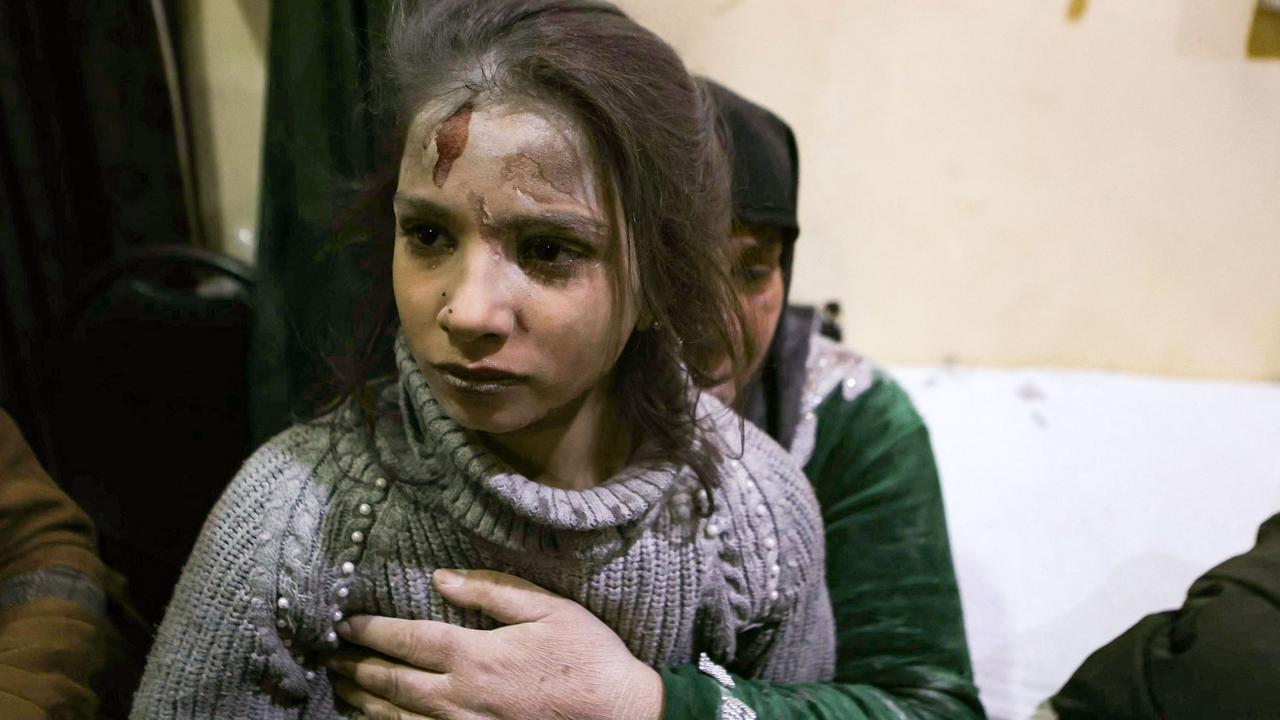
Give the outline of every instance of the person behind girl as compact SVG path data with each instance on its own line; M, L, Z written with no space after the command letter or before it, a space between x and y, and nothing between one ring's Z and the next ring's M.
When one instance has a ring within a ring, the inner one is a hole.
M669 47L607 3L584 0L444 0L396 13L388 45L404 140L385 273L399 328L394 348L397 377L384 383L356 377L340 406L321 418L294 426L253 453L211 513L168 607L135 702L133 717L325 718L340 715L323 661L339 647L344 618L357 613L434 622L445 643L475 643L504 620L445 602L435 588L463 579L450 568L487 568L515 573L578 602L606 622L637 665L680 664L702 655L742 674L782 681L822 680L833 673L834 639L818 507L801 470L776 443L697 388L715 384L715 360L735 355L742 323L727 270L728 177L712 106ZM618 706L615 717L655 717L660 707ZM556 681L563 668L537 665L520 669Z
M827 551L826 575L835 613L838 656L834 681L796 686L740 677L733 692L762 717L804 719L833 718L974 720L985 716L973 679L938 474L927 427L900 386L877 364L824 335L816 308L788 304L798 227L798 151L791 128L774 114L715 83L710 83L733 145L734 261L736 288L759 353L750 353L741 367L749 381L725 386L718 395L731 403L737 395L747 418L783 445L804 468L822 509ZM719 695L716 680L687 667L664 669L668 720L699 717L698 709Z
M838 642L836 674L830 682L793 684L726 673L704 662L662 667L663 720L760 717L775 720L869 720L979 719L985 715L973 682L938 478L927 429L903 390L876 365L822 336L814 308L787 306L797 226L798 153L791 129L774 114L712 82L711 86L733 147L734 283L755 350L739 368L739 378L716 389L725 399L743 398L747 417L786 446L803 466L821 504L827 548L826 574L834 607ZM350 640L384 650L389 636L417 636L414 650L393 663L367 652L351 654L333 667L363 684L353 699L375 719L445 707L494 718L577 717L581 707L635 707L653 688L637 680L648 668L636 669L619 643L601 641L610 631L572 601L532 591L522 579L484 572L447 591L453 600L527 609L508 635L465 646L445 647L433 641L428 623L391 624L383 618L357 618ZM493 658L526 658L543 665L576 668L565 683L542 684ZM441 684L420 669L448 653L458 688ZM496 687L478 702L465 687Z

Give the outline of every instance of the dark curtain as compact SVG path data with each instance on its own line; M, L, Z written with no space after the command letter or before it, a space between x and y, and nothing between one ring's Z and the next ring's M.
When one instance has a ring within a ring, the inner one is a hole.
M353 333L353 301L364 287L358 247L339 247L338 223L370 175L387 160L386 136L390 125L382 119L372 87L373 65L386 24L390 0L276 0L272 5L257 269L256 311L252 337L250 418L254 444L264 441L313 406L327 369L325 357L340 352Z
M7 0L0 4L0 403L16 417L45 463L56 471L56 458L50 457L49 421L42 402L50 379L41 372L50 359L45 354L59 322L93 269L125 250L146 245L188 242L189 230L172 113L157 24L151 4L143 0Z

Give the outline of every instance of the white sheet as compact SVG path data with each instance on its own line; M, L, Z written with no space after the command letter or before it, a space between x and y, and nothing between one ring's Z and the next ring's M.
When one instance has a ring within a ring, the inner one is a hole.
M1086 656L1147 614L1180 605L1188 585L1209 567L1252 546L1257 525L1280 509L1280 384L1161 379L1101 372L903 368L893 372L913 398L930 427L940 467L976 680L992 720L1023 720L1064 682Z

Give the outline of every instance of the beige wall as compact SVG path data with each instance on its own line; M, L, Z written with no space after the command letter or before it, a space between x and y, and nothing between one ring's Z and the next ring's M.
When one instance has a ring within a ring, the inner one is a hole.
M256 236L260 158L264 99L269 0L179 0L177 11L182 34L184 83L193 138L196 175L203 226L210 243L242 259L251 260Z
M1280 64L1244 57L1254 0L1091 0L1078 22L1068 22L1068 2L997 0L624 0L621 5L676 46L693 69L710 75L779 112L798 132L802 155L802 227L794 296L803 301L841 300L849 341L885 362L1096 367L1181 375L1280 379ZM244 42L244 21L266 19L244 9L257 1L185 0L208 17L211 80L221 235L241 226L257 188L257 172L248 172L252 130L258 121L262 46Z

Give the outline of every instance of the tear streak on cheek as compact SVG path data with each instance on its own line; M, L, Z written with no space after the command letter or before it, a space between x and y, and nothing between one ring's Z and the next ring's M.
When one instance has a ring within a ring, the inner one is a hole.
M433 171L432 179L437 188L442 187L446 181L454 161L461 156L467 145L469 134L469 124L473 107L468 103L463 105L441 124L435 136L437 158Z

